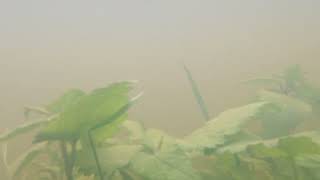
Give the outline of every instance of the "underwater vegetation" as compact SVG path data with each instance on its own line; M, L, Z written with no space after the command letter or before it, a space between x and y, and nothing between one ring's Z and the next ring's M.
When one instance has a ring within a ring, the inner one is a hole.
M134 86L133 82L126 81L113 83L105 87L88 92L77 89L70 90L44 107L25 107L26 123L5 132L0 136L0 143L2 147L2 162L6 169L6 178L12 180L165 180L320 180L320 90L306 79L299 65L295 65L288 68L279 74L262 78L255 78L241 82L241 85L252 87L257 93L253 94L249 104L226 110L211 118L209 114L209 109L205 104L199 88L190 70L184 65L184 69L191 86L193 94L204 118L203 125L182 138L174 137L159 129L149 128L139 121L128 120L128 111L142 95L140 94L132 98L128 95ZM33 146L15 160L8 161L7 155L10 148L9 144L11 140L18 138L28 132L34 132ZM37 120L33 120L33 114L39 114Z

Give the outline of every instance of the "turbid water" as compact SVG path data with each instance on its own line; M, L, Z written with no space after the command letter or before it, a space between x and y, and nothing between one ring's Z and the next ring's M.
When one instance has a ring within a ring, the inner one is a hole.
M267 77L283 70L293 64L300 64L308 79L316 86L320 86L319 73L320 43L319 2L311 0L305 1L282 1L228 2L206 1L197 2L176 0L168 1L139 0L135 1L47 2L32 0L27 2L0 2L0 45L0 131L7 128L13 128L24 122L23 109L26 105L43 105L58 97L69 88L79 88L87 92L115 81L126 80L139 80L135 92L144 91L143 98L130 110L129 119L143 121L147 127L160 129L178 137L183 137L203 125L203 119L189 83L182 66L183 61L190 69L212 117L227 109L236 107L249 103L253 96L253 90L241 84L241 81L257 77ZM12 157L20 153L20 149L28 147L32 134L12 142Z

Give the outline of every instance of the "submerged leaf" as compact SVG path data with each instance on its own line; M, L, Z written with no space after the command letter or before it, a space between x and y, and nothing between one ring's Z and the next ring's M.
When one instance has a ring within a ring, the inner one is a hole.
M78 102L74 104L60 114L57 120L52 122L48 124L48 126L37 135L35 141L36 142L47 140L55 140L59 139L70 140L74 140L79 138L81 134L87 132L89 129L105 120L108 120L116 112L122 107L127 104L129 100L128 93L131 88L131 83L127 82L121 82L112 84L105 88L98 89L93 91L89 94L81 97Z
M99 154L100 162L101 165L104 173L108 176L109 176L115 171L128 165L133 156L141 150L142 146L138 145L115 145L117 146L105 147L101 148L103 147L97 149L97 153ZM93 155L92 154L82 150L77 153L76 164L76 166L80 168L80 170L86 174L98 174L98 172Z
M177 150L164 151L156 153L140 152L132 159L130 163L130 167L133 171L141 176L145 179L160 180L176 180L180 179L187 180L198 180L200 179L195 171L192 167L191 162L182 150L176 149Z
M0 142L7 141L20 135L24 135L24 134L29 132L35 129L42 127L47 124L56 119L53 118L55 117L53 117L43 120L34 121L23 124L19 126L14 129L4 133L5 134L0 135Z
M278 93L265 90L261 90L258 95L261 101L269 102L272 103L291 109L295 110L296 112L305 113L311 113L312 111L312 106L300 100L293 97L292 97Z
M41 154L44 153L46 153L47 147L46 149L46 144L38 144L30 149L17 159L14 164L12 171L12 177L14 178L18 178L16 177L20 176L24 169L28 167L33 161L35 159Z
M62 112L69 107L76 103L81 97L85 95L85 94L82 90L76 89L71 89L65 93L60 97L51 103L49 104L45 107L49 112L54 113L58 113Z
M305 120L311 117L312 111L312 106L296 98L282 94L264 90L259 92L259 98L264 101L269 102L269 105L265 106L256 117L261 121L262 128L263 126L262 132L258 133L264 138L272 138L276 137L285 136L291 134L297 126Z
M216 146L224 144L227 136L233 135L241 131L241 129L248 121L252 120L255 115L259 112L262 107L267 104L264 102L255 103L251 104L238 108L228 110L222 113L212 120L208 121L205 126L196 130L190 135L185 138L185 141L189 143L191 147L196 148L215 148Z

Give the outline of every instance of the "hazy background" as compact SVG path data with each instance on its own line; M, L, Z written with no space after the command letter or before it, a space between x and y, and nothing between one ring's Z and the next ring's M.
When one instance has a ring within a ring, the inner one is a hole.
M265 76L278 71L293 63L300 63L311 78L319 83L320 31L320 1L316 0L236 0L232 1L198 0L43 0L0 0L0 129L14 126L22 122L23 106L45 104L70 88L82 88L87 90L103 86L115 80L140 79L139 89L145 90L145 95L131 113L131 119L143 120L148 126L162 128L174 134L181 135L200 125L202 119L183 71L180 62L185 61L197 80L212 115L220 112L224 109L244 103L249 92L237 82L258 75Z

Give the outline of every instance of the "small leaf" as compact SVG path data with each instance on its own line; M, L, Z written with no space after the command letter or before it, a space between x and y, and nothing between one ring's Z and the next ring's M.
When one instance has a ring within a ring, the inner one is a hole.
M5 133L1 135L0 136L0 142L7 141L20 135L24 135L24 134L29 132L35 129L42 127L52 121L55 120L54 117L53 117L43 120L34 121L23 124L12 130Z

